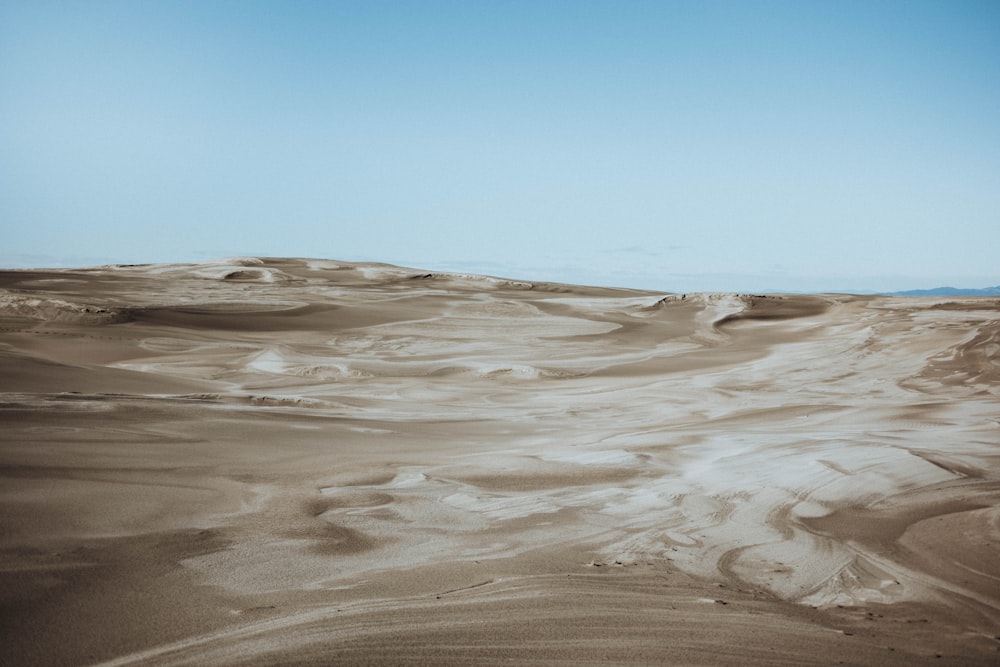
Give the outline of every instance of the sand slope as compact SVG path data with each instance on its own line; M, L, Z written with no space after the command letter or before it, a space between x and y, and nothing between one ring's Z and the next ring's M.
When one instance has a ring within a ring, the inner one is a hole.
M3 664L490 664L615 663L736 664L995 664L1000 655L1000 304L996 298L661 294L424 272L386 265L307 260L236 258L203 264L0 272L0 626Z

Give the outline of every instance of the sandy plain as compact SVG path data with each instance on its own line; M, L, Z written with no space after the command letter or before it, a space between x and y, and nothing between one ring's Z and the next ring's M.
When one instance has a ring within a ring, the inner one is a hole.
M386 265L310 260L240 258L200 264L0 272L0 662L6 665L503 664L996 665L1000 658L1000 299L983 298L697 294L674 295L423 272Z

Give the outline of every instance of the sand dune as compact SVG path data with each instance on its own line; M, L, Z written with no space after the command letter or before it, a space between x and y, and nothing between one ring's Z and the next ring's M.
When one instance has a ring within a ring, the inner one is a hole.
M3 664L532 664L581 662L701 664L997 664L1000 647L1000 299L983 297L891 297L831 295L664 294L540 283L323 260L233 258L210 263L0 272L0 556Z

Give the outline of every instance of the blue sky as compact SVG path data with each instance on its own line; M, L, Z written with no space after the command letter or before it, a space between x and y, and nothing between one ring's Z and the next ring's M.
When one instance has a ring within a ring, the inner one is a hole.
M424 268L663 290L891 290L952 284L979 287L1000 282L1000 2L985 2L585 2L247 2L58 2L0 0L0 266L72 266L103 263L188 261L235 255L301 256L383 261Z

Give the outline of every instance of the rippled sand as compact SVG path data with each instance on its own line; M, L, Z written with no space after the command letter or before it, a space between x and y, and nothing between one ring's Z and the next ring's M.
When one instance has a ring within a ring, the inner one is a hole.
M1000 304L997 298L663 294L428 273L386 265L244 258L196 265L113 266L96 269L0 272L0 626L3 664L526 664L582 662L704 664L997 664L1000 654Z

